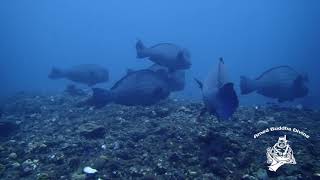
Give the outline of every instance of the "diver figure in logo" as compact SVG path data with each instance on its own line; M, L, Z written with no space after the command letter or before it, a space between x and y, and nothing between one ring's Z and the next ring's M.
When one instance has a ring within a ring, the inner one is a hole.
M268 166L270 171L275 171L281 166L285 164L296 164L295 158L294 158L292 149L288 143L288 140L286 139L286 135L282 137L279 137L278 142L272 147L267 148L267 154L266 152L267 158L267 163L272 165Z

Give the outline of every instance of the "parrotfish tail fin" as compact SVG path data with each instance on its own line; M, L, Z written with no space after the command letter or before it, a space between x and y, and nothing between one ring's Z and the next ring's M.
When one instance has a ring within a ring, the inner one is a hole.
M92 88L93 93L91 97L85 102L86 105L93 106L97 108L100 108L111 102L113 98L112 97L112 93L108 90L103 89L99 88Z
M241 76L240 79L240 84L241 94L248 94L256 90L255 87L254 82L255 84L254 80L252 80L244 76Z
M224 64L224 62L223 57L220 57L219 59L220 63Z
M220 104L219 109L216 109L216 115L217 115L219 119L229 119L239 106L239 101L236 93L233 87L233 83L227 83L219 89L218 96L219 102Z
M56 79L63 78L65 75L65 73L63 72L64 71L58 68L53 67L51 70L50 75L49 73L48 78L52 79Z
M201 90L203 89L203 83L199 80L195 78L194 79L195 81L198 85Z
M145 53L146 48L141 40L138 40L136 44L137 59L138 58L143 58L147 57L146 51Z

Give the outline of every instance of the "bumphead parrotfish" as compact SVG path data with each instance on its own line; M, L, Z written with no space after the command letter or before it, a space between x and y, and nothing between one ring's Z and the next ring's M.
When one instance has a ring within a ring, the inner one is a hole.
M103 67L100 66L95 64L81 64L83 65L78 65L73 67L69 69L52 68L51 72L48 77L51 79L59 79L64 78L70 80L74 82L85 84L89 86L93 86L96 84L106 82L109 80L109 75L108 70Z
M278 102L292 101L296 98L305 97L308 93L308 89L305 84L308 80L307 75L302 75L289 66L279 66L270 69L261 74L258 78L254 79L250 79L244 76L241 76L240 86L242 94L248 94L255 91L259 94L267 97L272 98L278 99Z
M167 82L167 76L165 72L161 71L156 72L149 70L140 70L136 71L132 71L127 73L128 74L115 83L113 87L109 90L102 89L98 88L93 88L93 93L92 97L87 100L86 104L94 106L98 108L103 106L111 102L118 104L127 105L129 106L134 105L151 105L156 103L163 99L167 98L170 93L170 89Z
M163 43L157 44L151 47L145 47L145 46L140 39L136 44L137 58L148 58L153 62L159 65L164 66L170 69L170 71L176 70L179 69L188 69L191 67L190 54L188 50L184 48L182 48L174 44L168 43Z
M226 76L225 66L222 58L220 58L218 66L218 72L210 72L205 82L203 83L196 79L195 79L199 86L202 91L203 99L205 105L205 109L200 113L202 114L207 111L208 111L212 114L216 115L219 119L225 120L230 118L236 110L239 104L238 98L233 86L233 83L229 82Z
M153 71L157 71L162 70L166 72L168 76L168 83L171 91L180 91L184 90L185 86L185 70L179 70L169 71L169 69L163 66L162 66L155 64L147 68Z

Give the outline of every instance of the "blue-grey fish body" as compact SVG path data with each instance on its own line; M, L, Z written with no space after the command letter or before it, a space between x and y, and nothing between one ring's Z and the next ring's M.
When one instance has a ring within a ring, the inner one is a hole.
M156 72L157 71L162 70L166 72L168 76L168 83L171 91L180 91L184 90L185 86L185 70L177 70L171 71L167 68L166 67L155 64L147 68L149 69Z
M107 69L98 65L92 64L83 64L81 65L75 66L69 69L65 69L53 68L49 76L50 79L59 79L64 78L70 80L74 82L85 84L89 86L92 86L99 83L107 82L109 79L109 74Z
M243 76L241 76L241 80L240 85L242 94L248 94L255 91L259 94L267 97L272 98L278 99L279 102L290 101L294 100L296 98L303 97L308 94L308 89L305 84L307 80L307 78L288 66L280 66L269 69L257 78L253 80Z
M110 90L105 90L97 88L93 88L93 95L91 99L88 100L89 104L97 106L102 106L110 102L113 102L117 104L128 105L151 105L156 103L163 99L167 98L170 94L170 90L166 81L166 75L160 72L154 72L150 70L141 70L135 71L129 73L117 82L115 84Z
M196 80L202 90L203 100L207 110L212 114L216 115L219 119L229 119L233 114L236 110L239 104L238 98L235 91L233 87L233 83L232 83L227 80L226 73L224 67L224 63L222 59L221 58L219 62L218 71L216 72L211 72L208 76L206 80L203 84L198 80Z
M143 45L142 41L139 40L136 45L137 57L138 58L147 58L147 57L153 62L159 65L164 66L170 69L170 70L183 69L188 69L191 67L190 54L188 50L180 47L174 44L168 43L161 43L148 48Z

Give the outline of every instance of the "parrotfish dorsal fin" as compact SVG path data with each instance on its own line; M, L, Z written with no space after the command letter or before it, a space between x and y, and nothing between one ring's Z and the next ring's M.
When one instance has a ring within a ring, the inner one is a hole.
M225 81L226 76L225 74L224 61L222 57L220 57L219 60L218 68L217 77L217 87L222 87Z
M214 69L211 69L208 74L204 82L203 87L205 91L212 91L213 89L220 88L224 85L227 81L224 64L224 62L222 58L221 57L218 61L218 67L214 67Z

